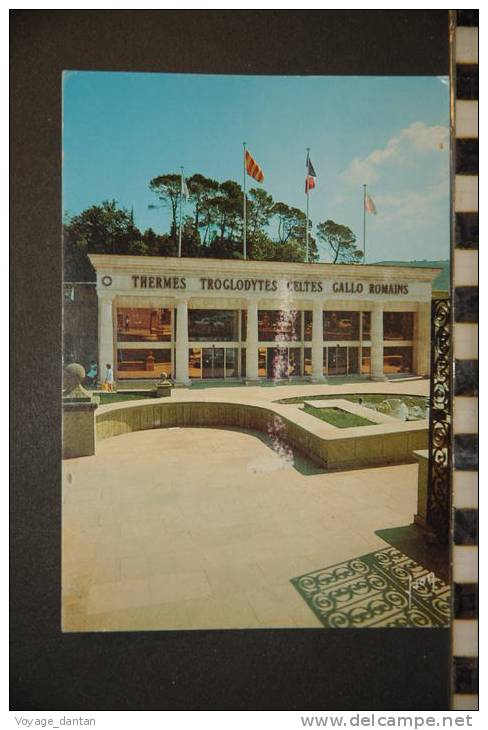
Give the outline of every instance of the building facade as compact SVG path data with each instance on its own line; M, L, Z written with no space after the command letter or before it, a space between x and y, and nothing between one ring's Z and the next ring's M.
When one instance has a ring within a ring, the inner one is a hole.
M98 307L98 354L100 371L109 362L114 368L117 380L158 379L164 374L183 384L202 379L244 379L248 381L302 377L321 383L331 376L355 375L378 380L396 374L428 376L430 355L430 316L433 280L439 269L368 265L307 264L255 261L91 255L90 259L96 271Z

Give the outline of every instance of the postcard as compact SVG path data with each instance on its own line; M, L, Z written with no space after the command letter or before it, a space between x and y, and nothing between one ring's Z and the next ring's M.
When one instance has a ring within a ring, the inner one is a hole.
M450 309L450 78L435 76L257 76L68 71L63 76L63 215L64 273L63 348L65 375L63 398L62 623L63 632L235 629L441 628L450 624L449 471L443 438L448 439L449 357L441 345Z

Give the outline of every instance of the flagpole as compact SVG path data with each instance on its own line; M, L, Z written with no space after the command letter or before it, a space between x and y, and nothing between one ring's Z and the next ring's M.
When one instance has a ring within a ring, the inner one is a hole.
M365 263L366 253L366 183L363 186L363 264Z
M247 221L246 198L246 142L243 142L243 256L245 261L247 257Z
M309 195L308 164L310 148L306 148L307 154L307 164L306 187L306 261L308 264L309 258Z
M179 220L179 226L178 249L178 257L181 257L182 249L182 210L183 188L183 173L184 169L182 165L181 169L180 192Z

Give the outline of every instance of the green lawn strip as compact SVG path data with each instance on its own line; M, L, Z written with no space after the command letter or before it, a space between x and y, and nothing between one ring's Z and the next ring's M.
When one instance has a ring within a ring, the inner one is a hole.
M305 405L304 406L303 410L311 415L332 425L339 428L348 428L361 426L374 425L374 423L360 416L348 412L336 407L326 408L315 408Z

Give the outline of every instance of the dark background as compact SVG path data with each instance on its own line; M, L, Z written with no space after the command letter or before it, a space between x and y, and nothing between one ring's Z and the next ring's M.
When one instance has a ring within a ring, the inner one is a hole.
M100 634L60 634L60 424L62 264L61 251L61 74L64 69L225 73L397 75L448 75L448 12L440 10L356 11L16 11L11 11L11 378L11 709L34 710L292 709L309 710L424 710L449 709L449 631L440 629L296 630L164 632Z

